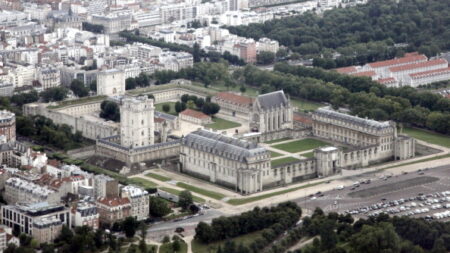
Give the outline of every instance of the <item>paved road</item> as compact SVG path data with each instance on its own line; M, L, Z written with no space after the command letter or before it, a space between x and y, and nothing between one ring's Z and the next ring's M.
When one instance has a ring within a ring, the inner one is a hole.
M202 215L183 220L174 222L175 221L165 222L161 222L152 224L148 230L148 234L151 239L156 241L160 241L165 235L172 235L177 227L182 227L185 229L184 236L195 235L195 228L200 221L207 222L211 222L212 218L213 219L221 216L225 214L215 209L209 209L204 211L204 215Z

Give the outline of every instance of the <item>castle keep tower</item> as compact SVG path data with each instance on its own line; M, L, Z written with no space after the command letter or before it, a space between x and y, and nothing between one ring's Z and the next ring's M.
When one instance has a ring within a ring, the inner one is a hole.
M146 96L141 96L137 97L128 97L123 99L120 107L121 119L120 131L121 133L121 146L133 148L146 146L154 144L154 132L155 128L154 121L154 108L153 99L150 99Z

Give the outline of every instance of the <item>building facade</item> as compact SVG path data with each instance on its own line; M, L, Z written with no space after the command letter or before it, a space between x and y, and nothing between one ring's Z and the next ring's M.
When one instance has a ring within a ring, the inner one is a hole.
M135 186L129 185L124 187L121 190L121 197L123 198L127 198L130 200L131 206L131 211L130 216L134 217L135 219L139 221L147 219L149 217L150 205L149 197L149 193L141 188Z
M6 136L6 141L8 142L12 141L13 143L16 139L16 121L15 114L11 112L5 110L1 110L3 111L0 111L0 135L2 135Z
M97 79L97 94L100 95L115 96L119 95L123 95L125 92L125 76L123 71L122 70L112 69L108 69L110 70L106 70L98 72Z
M153 99L150 99L146 96L141 96L139 97L132 97L124 98L120 107L121 119L121 145L125 147L136 148L151 145L155 143L154 136L155 127L154 120L154 108Z
M259 95L255 100L253 106L251 119L250 126L251 130L263 133L266 132L272 132L281 130L286 129L293 129L293 110L290 101L286 96L283 91L275 91L267 94Z
M107 197L105 198L99 198L96 203L101 225L102 224L112 224L115 222L120 221L131 215L131 204L129 198L112 197L114 198Z

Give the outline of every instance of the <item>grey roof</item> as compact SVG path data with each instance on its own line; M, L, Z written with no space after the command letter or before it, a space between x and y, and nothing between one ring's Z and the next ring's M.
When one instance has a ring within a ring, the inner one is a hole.
M173 119L174 121L177 117L173 115L157 111L154 112L154 117L161 118L172 121Z
M282 90L278 90L280 91L277 91L261 95L258 96L257 99L262 109L267 109L274 108L283 107L287 106L289 102L284 93Z
M265 155L268 151L264 148L255 143L241 140L235 138L212 132L201 129L191 133L184 137L182 141L182 145L188 146L192 148L217 155L228 159L237 161L241 162L245 162L249 158L260 155Z
M325 117L336 119L365 127L369 127L379 129L387 128L391 127L389 121L380 122L375 120L362 118L355 116L335 111L327 107L323 107L316 110L314 114L322 115L327 116Z

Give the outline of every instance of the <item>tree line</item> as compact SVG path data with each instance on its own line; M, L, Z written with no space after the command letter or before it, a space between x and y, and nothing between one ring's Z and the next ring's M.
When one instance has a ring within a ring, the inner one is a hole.
M316 60L315 64L322 67L331 68L353 65L360 65L370 62L388 59L401 55L405 52L418 51L432 57L440 52L450 50L450 30L448 29L450 22L447 17L450 10L450 6L447 1L435 0L426 1L408 0L397 1L389 0L380 0L378 1L370 1L366 4L347 8L336 8L325 12L319 16L313 12L309 12L296 16L268 21L262 24L253 24L231 27L227 27L231 32L240 36L251 37L255 39L266 37L279 41L281 45L287 46L291 50L302 55L306 58L322 58L326 60Z
M221 240L228 239L263 229L271 229L282 232L296 224L301 216L301 210L294 202L284 202L286 203L281 203L274 207L266 207L262 208L256 207L252 210L235 216L214 218L210 224L203 222L199 223L195 230L196 233L194 238L203 243L209 243Z
M53 146L59 149L67 150L69 149L78 148L82 145L83 139L81 131L72 132L72 127L65 124L58 125L54 123L51 119L38 115L40 116L16 116L16 125L17 133L22 136L29 137L38 142L44 144Z
M444 134L450 134L450 100L438 94L427 91L419 91L411 87L390 88L373 81L369 78L349 76L317 68L309 68L301 66L290 66L286 64L278 64L274 67L275 72L263 72L250 67L249 71L245 73L246 82L251 85L267 84L274 89L283 89L291 95L321 102L329 102L336 108L344 106L350 108L352 113L361 117L368 117L377 120L393 120L413 126L429 129Z
M171 43L161 40L157 40L150 38L144 37L130 31L123 31L119 33L120 37L124 38L128 43L138 42L162 48L168 48L169 50L178 52L182 51L190 53L193 55L194 62L199 62L203 59L208 60L212 62L218 62L225 59L229 63L235 65L245 65L245 62L237 56L231 54L227 51L222 54L218 52L207 52L201 49L197 43L194 43L193 47L188 47L190 46L175 43Z

